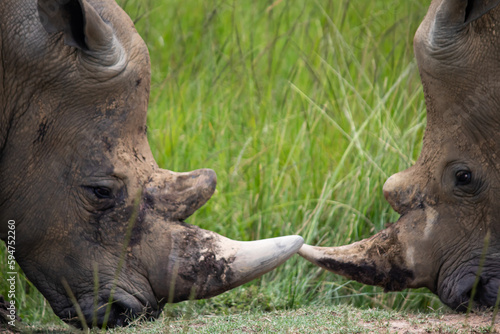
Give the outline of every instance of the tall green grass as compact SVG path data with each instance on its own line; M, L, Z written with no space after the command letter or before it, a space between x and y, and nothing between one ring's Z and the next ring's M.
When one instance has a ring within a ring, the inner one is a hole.
M370 236L398 217L383 199L382 185L389 176L412 165L420 152L425 120L425 106L412 46L413 35L427 8L428 0L373 1L327 0L223 1L168 0L162 1L122 0L118 1L136 22L137 28L149 47L152 65L152 84L148 121L150 146L160 166L177 172L210 167L218 174L217 193L188 222L238 240L251 240L293 234L301 234L308 244L330 246L345 244ZM424 310L441 307L439 301L426 290L384 294L381 289L361 285L322 270L295 256L273 272L242 287L207 301L191 302L168 307L168 312L227 312L244 309L266 310L346 303L359 307L375 307L402 310ZM29 321L55 321L43 299L28 282L21 278L20 313ZM4 251L2 247L0 268L4 273ZM6 285L0 282L0 293L5 293Z

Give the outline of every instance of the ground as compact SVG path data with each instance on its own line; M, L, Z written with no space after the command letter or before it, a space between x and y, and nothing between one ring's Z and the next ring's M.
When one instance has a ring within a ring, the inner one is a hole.
M381 311L363 310L363 311L348 307L343 309L331 308L303 309L284 312L275 312L268 314L227 316L215 319L207 318L198 318L187 321L172 321L166 327L170 333L215 333L219 332L242 333L487 333L500 332L500 324L496 324L491 328L492 312L466 315L462 314L405 314Z
M108 333L138 333L142 334L161 333L500 333L500 324L497 320L492 327L493 312L480 312L468 314L459 314L448 311L440 311L429 313L402 313L389 310L371 309L363 310L346 305L340 306L320 307L316 306L286 311L262 312L245 312L240 314L222 315L193 315L185 314L181 317L172 318L165 315L154 322L137 322L126 328L109 330ZM24 327L17 332L26 333L71 333L77 331L67 327L46 327L38 325ZM3 328L0 333L14 333ZM95 330L90 333L99 333Z

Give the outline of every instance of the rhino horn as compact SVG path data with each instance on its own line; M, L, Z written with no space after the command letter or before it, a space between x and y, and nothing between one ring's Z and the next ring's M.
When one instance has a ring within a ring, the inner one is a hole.
M146 201L150 206L154 206L157 211L161 211L164 218L179 220L183 220L187 218L191 215L209 200L215 191L217 180L216 173L210 169L200 169L190 172L179 173L162 169L151 176L150 181L146 186Z
M302 236L290 236L247 242L234 241L219 234L182 222L208 201L216 189L216 173L210 169L200 169L191 172L179 173L166 170L159 170L153 174L145 188L144 209L150 213L144 219L143 225L151 228L150 234L156 237L147 243L151 249L142 251L147 254L164 253L151 260L147 267L150 268L149 279L156 297L164 302L176 302L188 299L202 299L214 296L250 281L272 270L283 263L299 250L303 243Z
M78 49L85 55L84 59L93 63L108 67L112 66L116 66L123 70L125 60L125 51L116 37L113 28L105 22L92 6L85 0L67 0L63 1L47 0L38 0L38 10L40 21L45 29L50 34L59 33L63 33L65 44Z
M413 270L409 269L405 260L401 245L398 240L394 238L394 231L388 229L380 232L370 238L359 241L349 245L334 247L316 247L307 245L303 245L299 252L300 255L309 261L327 270L362 283L372 285L381 286L387 291L399 291L411 286L415 276Z
M289 236L253 241L244 242L232 240L213 232L185 224L172 234L172 244L165 257L158 257L158 261L167 261L167 263L158 263L160 270L150 274L149 280L158 299L162 299L162 303L169 302L177 302L190 299L202 299L211 297L241 285L261 276L282 264L298 251L303 244L303 239L299 236Z

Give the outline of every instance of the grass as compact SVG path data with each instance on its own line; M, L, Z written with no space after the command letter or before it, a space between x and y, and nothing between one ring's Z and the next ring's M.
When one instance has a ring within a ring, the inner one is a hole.
M330 246L345 244L370 236L398 217L383 199L382 185L389 176L412 165L420 151L425 122L425 105L412 47L412 38L427 9L428 1L408 0L359 2L347 0L205 1L184 0L154 1L123 0L119 2L136 22L137 29L149 46L152 64L152 83L148 122L150 145L160 167L176 171L211 168L218 174L217 193L188 222L238 240L251 240L293 234L301 234L308 244ZM437 298L424 289L384 294L381 289L358 284L324 271L296 256L276 270L244 286L209 300L169 305L167 312L175 317L190 312L195 315L220 314L230 317L237 313L261 316L262 312L348 304L363 309L423 312L443 307ZM27 323L61 324L44 299L21 273L17 286L18 311ZM7 273L5 250L2 244L0 252L0 270ZM0 293L6 294L7 285L3 280L0 284Z

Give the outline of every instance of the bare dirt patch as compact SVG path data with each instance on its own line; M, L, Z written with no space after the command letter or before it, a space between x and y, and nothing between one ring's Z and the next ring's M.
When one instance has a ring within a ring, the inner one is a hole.
M381 322L366 322L362 325L369 330L381 333L500 333L500 324L497 317L492 325L492 319L493 315L490 311L489 313L483 313L464 315L466 314L445 314L437 317L433 315L411 315L397 319L392 319Z

